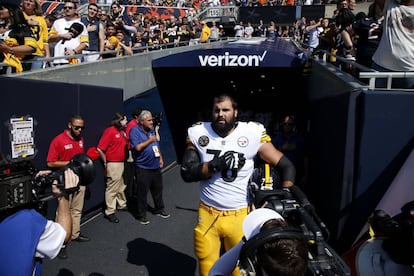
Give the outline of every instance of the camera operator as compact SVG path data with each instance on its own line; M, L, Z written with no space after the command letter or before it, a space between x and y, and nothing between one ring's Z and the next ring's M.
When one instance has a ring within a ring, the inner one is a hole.
M277 212L268 208L259 208L249 213L243 221L243 227L244 238L236 245L217 260L209 272L208 276L229 276L238 264L242 275L261 275L265 276L270 275L298 276L306 274L308 259L308 249L305 239L286 238L282 237L272 239L259 245L251 252L243 253L243 247L250 241L254 240L259 234L272 229L280 230L280 236L284 235L283 231L288 225L284 218ZM245 261L243 256L249 255L255 256L256 260ZM255 262L254 270L256 274L252 274L248 265L252 264ZM256 240L260 243L260 239Z
M56 221L48 220L36 210L28 208L24 209L20 209L4 217L0 212L0 275L41 275L41 258L47 258L54 259L58 254L64 242L68 242L71 237L72 221L69 209L69 196L67 191L76 187L79 182L79 176L74 173L72 169L64 170L65 190L59 190L57 179L52 184L52 192L56 197L58 203ZM51 171L40 171L37 176L45 175L51 173Z

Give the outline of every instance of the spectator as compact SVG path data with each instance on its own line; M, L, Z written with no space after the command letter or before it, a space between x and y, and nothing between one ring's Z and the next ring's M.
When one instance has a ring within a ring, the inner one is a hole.
M326 59L326 53L324 52L322 52L325 51L330 52L331 44L331 38L329 34L329 33L331 29L329 25L329 23L330 23L328 18L323 18L321 22L321 25L322 31L319 35L319 41L318 50L323 50L323 51L319 51L318 51L318 55L320 59Z
M115 25L111 22L106 25L106 36L104 42L104 51L106 51L109 53L103 53L102 56L103 59L115 57L117 54L116 49L119 48L119 41L117 37L116 36L116 32Z
M85 25L88 33L89 43L89 47L82 51L84 55L84 61L87 62L95 61L101 59L100 52L104 52L104 46L105 34L104 25L100 21L97 15L99 8L96 3L88 3L88 11L87 15L81 18L81 22Z
M64 5L64 16L58 19L54 22L49 35L49 42L56 42L54 49L54 57L61 57L70 56L67 58L54 59L53 62L54 66L69 64L76 64L80 62L78 58L73 56L82 53L89 45L89 39L87 30L84 24L80 20L77 14L77 4L74 2L66 1Z
M201 33L199 41L202 43L204 43L208 42L209 39L211 34L211 30L207 25L205 21L201 21L200 23L202 27Z
M0 211L0 257L2 261L0 263L0 275L42 275L42 263L41 259L46 258L54 259L64 243L69 241L71 236L71 221L69 201L69 196L58 188L56 180L52 185L52 192L57 200L57 213L56 222L47 219L36 210L32 208L14 210L13 214L8 214L5 210ZM64 171L64 180L65 189L72 189L78 185L79 178L70 168ZM44 175L50 173L50 171L40 171L37 175Z
M237 122L238 112L237 103L230 95L221 95L214 98L212 109L212 122L199 122L188 129L187 147L184 153L181 168L181 176L185 182L200 182L200 202L198 210L198 221L194 231L194 242L195 252L199 262L199 276L206 276L214 263L220 257L221 247L227 252L240 241L243 235L242 228L242 223L249 210L248 193L247 189L250 176L253 172L255 156L258 155L272 166L276 166L281 171L283 188L292 186L295 176L295 169L292 163L270 143L270 138L262 124L255 122Z
M269 27L267 29L267 38L271 40L274 40L276 37L276 30L275 23L274 21L270 21Z
M372 58L379 44L382 34L383 27L382 27L384 18L383 11L383 6L378 5L378 0L376 0L370 5L367 17L362 18L356 21L353 25L353 29L357 37L356 50L356 62L365 66L370 67L372 66Z
M383 33L378 47L373 57L373 69L380 71L411 72L414 72L414 18L414 0L404 0L400 1L392 0L377 1L380 6L384 2L384 14ZM403 88L410 89L414 88L414 78L405 78L393 79L392 83L392 87L397 88ZM382 83L381 86L386 83Z
M220 39L220 34L219 29L216 25L216 22L214 21L212 21L212 26L210 28L211 32L210 37L210 41L216 41Z
M251 22L248 22L246 27L245 28L245 38L251 38L253 37L254 29L251 24Z
M342 8L339 12L336 18L336 23L339 29L339 32L337 42L337 48L338 50L337 55L345 58L351 61L355 61L356 51L354 45L355 35L352 27L355 21L355 16L352 11L347 8ZM354 69L351 63L340 62L340 65L343 71L350 73L354 73Z
M305 35L307 32L308 36L308 41L307 43L309 55L313 53L314 49L318 48L319 44L319 36L323 31L322 22L323 18L321 18L317 21L312 19L309 24L310 25L305 28Z
M97 149L104 165L106 174L105 177L106 182L105 197L105 216L111 223L119 223L119 220L114 213L118 210L127 211L127 200L124 192L126 187L123 179L124 167L124 163L126 159L127 140L125 130L127 123L127 118L122 112L116 112L114 115L110 124L104 131L98 143Z
M177 46L187 46L192 37L192 30L188 22L188 18L187 17L183 17L182 22L177 31Z
M146 225L150 223L146 214L148 205L147 200L148 193L150 190L154 205L153 213L163 218L167 218L171 216L165 211L165 207L163 199L163 188L161 168L164 166L164 162L154 128L153 119L151 112L147 110L143 110L139 116L139 124L131 129L130 134L130 139L133 150L133 155L135 163L135 176L137 183L137 219L141 224Z
M84 139L82 136L82 132L85 126L83 118L79 115L73 115L68 122L67 129L53 138L50 144L47 159L47 166L55 171L69 164L70 160L77 154L85 152L84 145ZM86 186L80 186L79 190L73 193L69 197L69 202L72 221L71 241L86 242L90 240L90 238L81 234L80 229L80 225L84 201ZM60 251L58 257L65 260L68 256L66 249L67 241Z
M233 29L234 29L236 39L237 38L243 38L244 36L245 31L243 23L243 21L240 21L239 24L236 24Z
M0 67L0 74L4 74L10 71L13 73L23 71L22 60L31 59L33 54L37 48L37 44L33 34L18 4L12 1L8 1L0 0L0 4L2 8L0 14L0 19L4 21L9 32L3 32L3 43L0 42L0 62L3 62L7 64L11 67L10 69L6 66Z
M50 57L50 52L48 42L48 29L45 18L43 17L43 13L42 9L38 0L22 0L22 9L26 19L32 31L37 43L36 52L33 53L33 58L30 60L33 62L25 64L28 68L25 70L39 69L44 68L45 63L43 60L45 57L48 58Z
M266 37L266 33L267 29L262 19L260 19L258 24L255 29L255 33L254 36L259 37Z
M256 248L257 252L255 263L248 263L243 259L247 257L240 254L251 254L251 252L243 252L243 246L251 239L257 236L267 230L274 229L277 231L293 231L285 227L289 225L278 212L268 208L259 208L249 213L243 222L242 227L245 239L240 242L218 259L208 274L210 276L229 276L234 269L238 265L247 272L254 270L256 275L268 275L301 276L306 275L308 259L308 247L304 237L302 239L300 234L296 235L291 234L291 237L282 237L278 236L265 242Z
M111 21L108 16L108 14L106 10L102 10L99 18L102 25L103 25L104 29L106 29L108 23L112 22Z
M118 39L119 43L119 47L117 48L118 52L117 56L133 55L132 46L132 42L129 38L126 37L125 32L124 30L117 30L116 33L116 38Z

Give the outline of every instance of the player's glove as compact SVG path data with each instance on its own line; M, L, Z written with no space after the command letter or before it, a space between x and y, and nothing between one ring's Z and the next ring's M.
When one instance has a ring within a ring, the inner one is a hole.
M246 160L242 153L240 154L234 151L227 151L221 156L220 157L216 156L209 162L208 167L209 165L209 170L215 172L220 171L224 171L236 169L236 170L241 169L244 165Z

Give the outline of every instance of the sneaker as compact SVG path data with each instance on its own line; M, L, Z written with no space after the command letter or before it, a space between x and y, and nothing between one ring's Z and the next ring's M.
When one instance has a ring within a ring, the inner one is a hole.
M138 217L137 219L141 224L146 225L150 223L150 221L145 217Z
M112 214L108 215L105 215L105 218L109 220L110 222L115 223L119 223L119 219L114 215L116 214Z
M62 245L62 246L58 254L58 258L63 259L67 259L68 257L68 255L66 249L66 245Z
M117 209L119 211L123 211L128 212L129 211L127 206L125 206L125 207Z
M90 241L90 238L81 234L79 234L79 235L76 239L72 239L72 241L81 242L86 242Z
M161 210L154 213L156 214L156 215L161 217L164 218L169 218L170 216L171 215L166 212L164 211L166 210Z

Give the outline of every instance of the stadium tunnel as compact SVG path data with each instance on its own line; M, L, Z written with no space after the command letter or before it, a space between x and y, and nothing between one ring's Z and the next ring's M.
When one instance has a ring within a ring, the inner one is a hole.
M307 111L306 78L304 71L306 60L305 52L292 41L285 39L268 40L263 38L253 38L207 44L202 48L166 56L153 60L152 67L154 76L172 134L179 162L184 149L186 134L186 129L195 122L200 120L209 120L210 116L213 96L222 93L226 93L234 96L238 102L240 111L248 111L253 114L271 112L278 115L292 113L304 119Z

